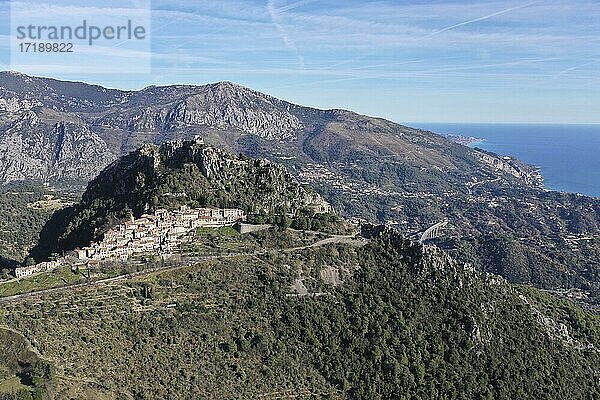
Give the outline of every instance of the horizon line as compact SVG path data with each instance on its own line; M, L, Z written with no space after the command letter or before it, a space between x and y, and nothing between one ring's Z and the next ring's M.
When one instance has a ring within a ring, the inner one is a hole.
M73 80L48 76L32 75L15 70L3 69L0 73L9 73L42 79L48 79L65 82L75 83L79 83L92 86L98 86L110 90L115 90L125 92L132 92L141 91L153 87L186 86L198 87L222 83L229 83L243 87L278 99L295 105L324 111L337 110L349 111L360 115L387 120L402 125L411 127L411 124L450 124L513 125L537 125L572 126L576 125L583 126L591 126L600 125L600 121L596 122L555 122L517 121L447 121L409 121L395 117L376 115L371 114L351 108L341 108L340 106L328 107L323 107L315 105L309 105L279 97L272 94L255 89L252 87L229 80L225 80L209 81L201 83L182 83L156 84L147 84L137 89L125 89L118 87L106 85L85 80Z

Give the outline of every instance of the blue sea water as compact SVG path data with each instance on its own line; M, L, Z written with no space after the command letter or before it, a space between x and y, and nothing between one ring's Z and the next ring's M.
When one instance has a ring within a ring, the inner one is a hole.
M502 155L515 157L529 164L540 167L544 179L545 185L548 189L585 194L591 196L600 197L600 125L544 125L522 124L489 124L409 123L408 125L442 134L455 134L480 138L485 140L470 145Z

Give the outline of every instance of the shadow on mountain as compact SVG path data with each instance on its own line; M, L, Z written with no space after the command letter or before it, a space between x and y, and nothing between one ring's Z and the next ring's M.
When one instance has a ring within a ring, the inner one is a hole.
M33 258L37 261L41 261L47 258L54 253L59 253L59 238L65 231L75 212L75 206L74 206L56 211L42 229L39 242L35 247L31 249L29 256Z
M7 258L0 256L0 270L6 269L13 270L19 265L20 265L20 262L16 260Z

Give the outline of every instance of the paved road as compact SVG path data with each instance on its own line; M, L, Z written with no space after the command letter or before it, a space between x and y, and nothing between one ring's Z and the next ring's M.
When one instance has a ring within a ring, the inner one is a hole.
M126 280L138 277L145 276L158 272L162 272L179 269L210 261L217 259L221 259L238 257L253 256L264 254L272 250L258 250L258 251L246 253L234 253L221 255L198 257L189 257L183 256L188 259L181 264L173 265L166 265L141 271L109 278L43 290L10 296L0 298L0 304L37 297L44 296L50 294L78 289L93 286L109 284L113 282ZM291 252L328 245L334 243L343 243L361 246L365 244L367 240L361 239L355 239L353 235L331 235L329 237L308 245L278 250L284 252Z
M438 235L432 234L448 224L447 220L443 221L435 224L427 229L421 236L419 242L422 243L426 241L426 240L433 239L433 238Z

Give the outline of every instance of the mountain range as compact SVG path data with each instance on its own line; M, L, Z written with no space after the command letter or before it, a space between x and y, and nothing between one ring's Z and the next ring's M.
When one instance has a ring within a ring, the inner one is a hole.
M429 239L456 257L483 270L500 274L514 282L530 284L552 290L577 289L579 298L594 303L600 292L600 201L589 197L546 191L538 169L513 158L463 146L434 133L343 110L321 110L296 105L229 82L197 86L191 85L153 86L137 91L121 91L83 83L33 77L13 72L1 72L0 80L0 181L6 184L22 181L32 181L77 192L115 160L145 145L200 137L209 145L232 152L267 159L285 166L297 180L310 185L344 216L391 225L416 239L429 227L442 221L449 221L440 237Z
M296 106L230 83L201 86L151 87L138 92L115 91L95 86L3 73L2 122L4 187L0 191L0 251L31 247L28 261L61 257L61 266L22 280L1 279L0 292L0 399L133 399L246 398L415 399L596 399L600 394L600 322L597 315L560 296L568 296L595 312L600 281L598 230L600 207L596 199L544 190L538 171L515 159L465 147L435 134L340 110L325 111ZM172 254L146 254L124 260L86 262L67 256L70 249L88 244L122 221L164 208L175 210L182 206L242 209L262 229L243 234L229 227L196 229L184 238Z
M469 178L484 177L492 171L501 170L525 183L535 184L538 177L535 171L521 164L516 164L457 145L442 137L425 131L410 128L380 119L367 117L343 110L320 110L295 105L229 82L198 86L184 86L148 87L139 91L120 91L87 84L32 77L12 72L1 72L0 77L0 119L2 123L1 150L12 150L0 163L0 177L3 183L34 179L53 184L78 181L85 184L113 160L148 143L154 144L201 135L210 143L232 149L284 158L293 157L302 162L349 162L376 156L388 164L400 162L413 168L426 167L430 174L454 178L480 172Z

